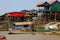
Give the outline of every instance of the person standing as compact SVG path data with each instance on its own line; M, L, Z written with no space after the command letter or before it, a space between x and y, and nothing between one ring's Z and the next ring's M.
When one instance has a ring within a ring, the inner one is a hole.
M34 25L32 23L32 28L33 36L35 34L34 31Z

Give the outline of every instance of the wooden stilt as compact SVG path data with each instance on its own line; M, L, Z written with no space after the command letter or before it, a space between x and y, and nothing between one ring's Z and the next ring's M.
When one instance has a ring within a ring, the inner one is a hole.
M56 11L55 13L55 23L56 21Z

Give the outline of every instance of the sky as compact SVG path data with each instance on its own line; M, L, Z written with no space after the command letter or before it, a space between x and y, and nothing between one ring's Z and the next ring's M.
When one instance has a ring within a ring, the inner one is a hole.
M2 15L9 12L18 12L16 11L20 12L19 11L27 9L28 10L33 9L37 9L36 5L38 2L47 1L52 1L50 0L0 0L0 15Z

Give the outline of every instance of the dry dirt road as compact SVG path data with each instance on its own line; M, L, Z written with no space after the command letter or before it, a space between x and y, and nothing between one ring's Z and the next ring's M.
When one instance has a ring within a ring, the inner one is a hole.
M0 35L5 35L7 39L8 40L60 40L60 36L58 35L59 36L55 35L48 35L38 34L36 33L35 35L29 34L10 34L9 36L8 32L0 32Z

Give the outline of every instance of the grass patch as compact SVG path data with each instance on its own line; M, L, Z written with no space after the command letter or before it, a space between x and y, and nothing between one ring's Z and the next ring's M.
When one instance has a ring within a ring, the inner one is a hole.
M38 27L37 26L34 30L37 32L50 32L50 30L44 30L43 26L42 28Z

